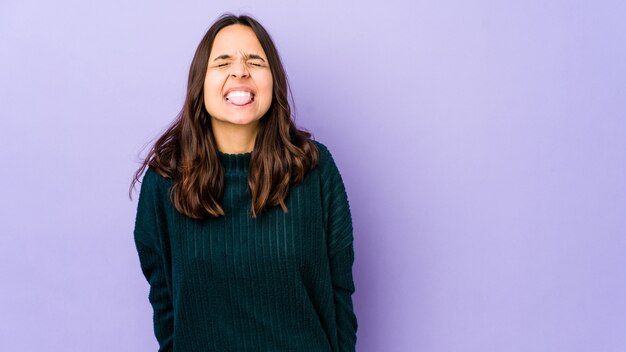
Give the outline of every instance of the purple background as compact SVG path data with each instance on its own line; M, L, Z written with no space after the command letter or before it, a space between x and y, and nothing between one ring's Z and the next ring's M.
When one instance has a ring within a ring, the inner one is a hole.
M198 42L212 21L224 11L249 12L265 25L277 43L291 81L297 107L297 122L330 148L342 172L351 203L355 232L355 308L359 322L358 351L481 351L626 351L626 3L622 1L449 1L319 2L303 4L291 1L115 1L111 2L3 0L0 6L0 152L2 195L0 199L0 351L155 351L147 284L142 276L132 237L136 203L127 199L127 189L142 150L172 121L182 104L189 65Z

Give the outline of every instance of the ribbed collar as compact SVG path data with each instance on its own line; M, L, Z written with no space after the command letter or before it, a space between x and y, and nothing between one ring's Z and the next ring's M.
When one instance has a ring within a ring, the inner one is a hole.
M232 154L224 153L218 150L218 156L226 173L248 173L249 164L251 159L252 152L243 153L239 154Z

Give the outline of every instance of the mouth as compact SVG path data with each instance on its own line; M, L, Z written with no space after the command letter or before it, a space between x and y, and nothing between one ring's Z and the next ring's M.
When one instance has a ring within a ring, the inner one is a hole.
M236 89L236 88L228 91L224 98L230 104L237 106L245 106L250 104L254 102L255 98L255 93L248 89Z

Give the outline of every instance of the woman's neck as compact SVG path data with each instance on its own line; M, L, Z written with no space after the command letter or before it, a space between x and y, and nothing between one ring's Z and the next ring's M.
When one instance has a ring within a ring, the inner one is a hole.
M223 153L232 154L250 153L254 148L259 125L258 120L248 125L241 125L225 122L212 118L211 120L213 132L216 142L218 150Z

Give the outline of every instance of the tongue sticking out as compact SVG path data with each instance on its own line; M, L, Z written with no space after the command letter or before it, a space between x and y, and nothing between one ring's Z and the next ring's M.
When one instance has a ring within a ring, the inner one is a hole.
M251 102L252 100L252 96L231 96L226 99L232 104L240 106L245 105Z
M248 104L254 100L254 95L251 91L237 90L231 90L226 96L226 100L230 103L236 106L243 106Z

